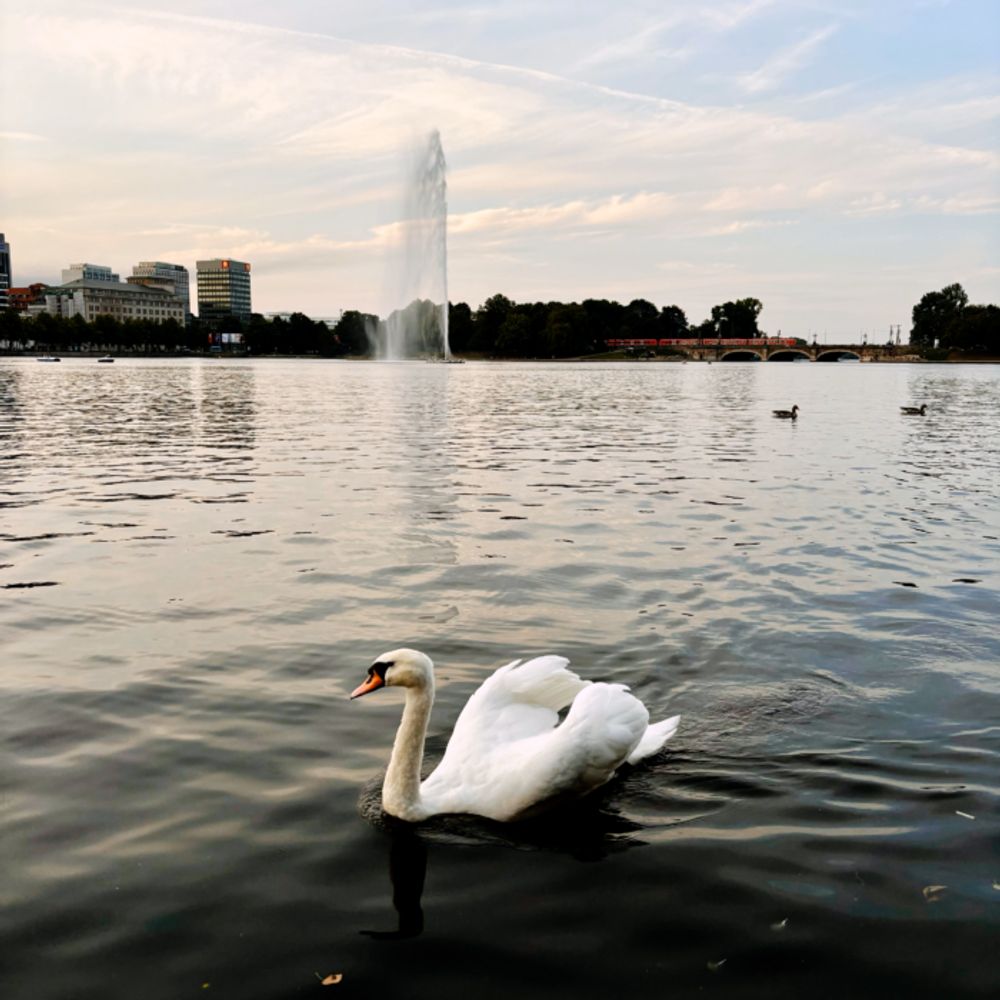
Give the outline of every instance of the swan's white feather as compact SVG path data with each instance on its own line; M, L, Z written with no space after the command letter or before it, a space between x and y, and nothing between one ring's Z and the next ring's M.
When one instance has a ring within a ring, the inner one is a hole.
M628 764L634 764L658 751L668 739L672 737L676 731L681 717L677 715L649 726L646 730L639 743L627 758Z
M579 692L591 684L566 668L569 662L565 657L550 655L525 661L516 660L495 671L471 696L456 722L449 748L458 740L468 747L484 747L527 737L553 728L558 722L558 712L570 704Z
M544 656L524 662L514 661L492 674L470 698L457 720L449 745L439 765L420 786L420 803L412 815L425 817L441 813L471 813L499 820L512 820L550 800L584 794L608 781L622 764L653 754L676 729L679 716L651 726L645 706L622 685L585 681L567 668L568 660L558 656ZM561 725L557 713L569 704L570 709Z

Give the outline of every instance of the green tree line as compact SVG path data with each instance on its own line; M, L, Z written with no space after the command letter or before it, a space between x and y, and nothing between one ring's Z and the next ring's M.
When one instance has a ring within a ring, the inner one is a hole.
M1000 308L996 305L970 305L967 294L961 284L955 283L939 291L926 293L912 311L911 345L921 348L994 356L1000 356Z
M709 318L692 325L678 305L659 306L640 298L625 304L605 299L586 299L581 302L518 302L496 293L474 310L465 302L449 303L449 337L452 353L504 358L561 358L603 353L612 339L656 340L688 337L753 339L764 335L757 324L764 305L755 297L731 300L712 307ZM145 320L118 321L102 315L89 324L78 317L67 319L44 314L29 319L12 310L0 310L0 342L17 351L33 344L37 350L56 351L88 350L143 353L207 351L211 329L196 319L187 327L172 321L160 324ZM255 313L248 321L227 320L226 331L243 333L244 348L252 354L317 355L327 357L370 357L374 335L383 321L373 315L349 309L333 327L298 312L269 320ZM936 292L927 292L914 307L910 344L923 351L935 349L998 356L1000 352L1000 309L995 305L970 305L963 287L956 283ZM431 302L416 300L399 312L407 322L412 322L429 349L437 340L438 313Z
M30 344L37 350L61 352L81 350L134 353L206 352L213 329L194 318L187 327L172 320L161 323L141 319L120 321L108 316L99 316L90 323L77 316L67 318L45 314L27 318L13 310L0 310L0 341L15 351L27 349ZM343 314L335 328L296 312L287 319L279 317L269 320L255 313L245 323L236 318L226 321L225 331L243 334L243 347L252 354L310 354L333 357L366 354L370 346L366 330L378 318L351 311Z

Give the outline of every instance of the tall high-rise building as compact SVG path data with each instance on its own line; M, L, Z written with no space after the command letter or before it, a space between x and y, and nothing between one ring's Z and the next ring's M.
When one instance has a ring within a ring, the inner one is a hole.
M250 318L251 312L250 264L230 259L215 259L197 262L198 311L200 319L213 323L223 323L227 319L235 317L245 321Z
M190 283L188 270L182 265L157 261L144 261L133 266L133 274L126 278L126 283L161 289L168 292L182 301L186 320L190 322Z
M111 268L106 266L87 263L70 264L68 268L62 270L62 281L64 285L79 280L94 281L103 281L119 283L120 279L119 275L112 272Z
M6 241L4 233L0 233L0 309L5 309L9 306L8 291L12 282L12 275L10 253L10 245Z

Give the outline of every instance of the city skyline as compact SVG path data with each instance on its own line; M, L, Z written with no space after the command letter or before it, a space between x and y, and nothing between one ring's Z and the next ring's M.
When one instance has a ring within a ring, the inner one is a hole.
M404 5L382 0L357 11L300 1L279 9L256 1L114 5L40 0L28 12L0 14L0 76L8 99L0 124L0 225L13 248L13 285L56 281L70 260L98 261L123 272L142 259L178 262L194 273L196 260L226 256L253 263L255 309L327 315L353 308L385 314L393 308L384 271L398 242L407 143L437 127L449 161L450 299L477 305L496 291L520 301L607 298L679 304L696 323L718 302L751 295L764 301L763 330L850 336L904 323L923 292L961 281L973 302L1000 300L998 97L995 49L1000 13L986 2L889 2L877 8L772 0L706 3L547 4Z

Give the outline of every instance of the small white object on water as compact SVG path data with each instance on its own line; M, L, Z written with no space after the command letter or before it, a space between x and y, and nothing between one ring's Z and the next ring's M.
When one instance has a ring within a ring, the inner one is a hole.
M930 885L923 888L922 892L925 898L929 902L936 902L941 898L941 894L946 891L948 887L944 885Z
M712 972L716 972L723 966L728 959L724 958L716 962L710 961L707 964L708 970Z
M976 817L973 815L959 810L955 810L956 815L957 815L970 820L975 820Z
M770 925L773 931L783 931L787 925L788 921L788 918L785 918L780 921Z

